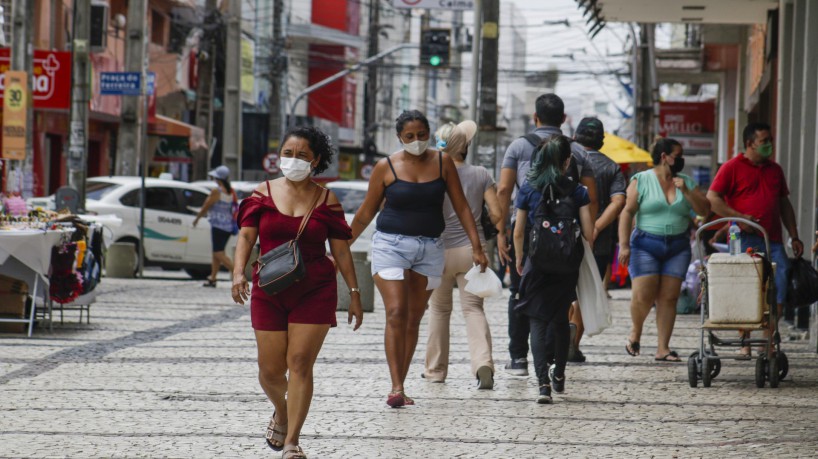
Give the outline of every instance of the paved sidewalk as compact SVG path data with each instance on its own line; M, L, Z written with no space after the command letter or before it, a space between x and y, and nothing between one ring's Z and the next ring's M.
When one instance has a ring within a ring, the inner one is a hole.
M426 326L407 383L407 392L418 402L414 408L390 409L384 404L389 385L382 340L384 320L382 304L365 317L364 328L355 334L339 314L339 327L331 331L315 369L315 396L301 442L310 458L609 457L815 457L818 446L818 360L798 341L783 344L790 359L790 374L779 389L756 389L752 362L727 362L710 389L688 387L685 364L654 363L655 326L651 315L642 342L643 356L632 358L625 353L624 344L629 324L628 291L614 290L614 326L601 335L582 341L588 363L568 366L566 394L555 398L555 405L536 405L536 378L513 379L498 370L494 391L477 391L469 371L465 329L458 307L453 315L451 369L447 384L432 384L420 378L425 350ZM77 325L77 312L67 312L65 325L57 325L53 333L38 330L30 340L20 335L0 335L0 457L127 457L242 458L279 457L266 447L262 435L272 411L257 382L254 342L247 309L231 305L226 275L217 289L206 289L178 274L151 272L162 278L143 280L104 279L98 303L91 308L92 324ZM494 356L499 370L506 361L506 297L486 304L494 338ZM696 348L698 316L679 316L672 345L684 358Z

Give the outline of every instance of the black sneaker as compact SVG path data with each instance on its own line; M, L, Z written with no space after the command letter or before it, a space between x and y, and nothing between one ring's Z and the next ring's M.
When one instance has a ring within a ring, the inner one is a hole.
M582 363L586 362L586 358L582 352L578 349L575 349L573 355L569 355L568 359L568 362L577 363Z
M514 359L508 363L504 367L506 372L513 376L526 377L529 375L528 368L528 363L526 358L520 358L518 359Z
M539 387L539 395L537 399L537 404L552 404L553 400L551 396L551 387L548 385L544 385Z
M558 379L555 375L555 365L551 365L548 372L550 382L554 392L558 394L564 393L565 383L565 377L564 377Z

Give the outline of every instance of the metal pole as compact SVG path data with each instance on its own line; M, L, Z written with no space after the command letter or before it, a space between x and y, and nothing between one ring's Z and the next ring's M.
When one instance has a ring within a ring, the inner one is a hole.
M123 97L122 102L120 127L117 139L116 171L117 175L134 176L140 174L136 168L141 156L142 146L142 124L148 122L139 115L140 100L136 97ZM147 57L147 38L146 34L147 24L147 0L129 0L128 5L126 33L125 70L129 72L140 72L142 81L146 79Z
M238 180L242 179L242 130L241 71L241 0L230 0L227 21L227 29L225 61L225 74L223 132L224 145L222 151L222 163L231 170L232 178Z
M297 95L290 107L290 115L289 124L291 127L295 125L295 111L299 102L306 96L311 93L341 78L383 58L400 50L410 48L417 48L419 45L412 43L405 43L390 48L364 60L313 85L306 88Z
M476 122L478 119L478 94L480 70L481 47L482 33L482 0L474 0L475 7L474 14L474 30L472 40L471 85L470 112L470 118ZM466 159L468 164L475 164L475 158L477 157L480 133L479 128L471 144L475 146L471 154L468 155Z
M34 13L34 0L14 0L12 4L12 36L11 69L17 71L25 71L28 82L29 94L33 89L33 38L33 26L31 19ZM23 197L30 197L31 189L26 189L26 176L32 172L33 155L32 144L34 123L33 122L33 105L29 97L26 109L25 156L25 160L20 162L7 160L3 169L6 176L4 183L8 185L8 175L12 162L18 167L23 166L23 183L18 184L19 189L14 191L23 191Z
M79 192L78 209L85 210L85 184L87 165L88 102L90 98L90 85L88 80L90 73L89 65L90 27L90 0L74 0L73 24L72 59L72 100L71 104L68 167L68 184Z
M141 184L140 191L140 215L139 238L139 277L143 279L144 275L143 271L145 256L145 218L146 196L146 178L149 159L147 139L147 129L148 107L149 97L147 80L143 77L142 82L142 114L144 121L141 126L140 137L141 150L139 151Z

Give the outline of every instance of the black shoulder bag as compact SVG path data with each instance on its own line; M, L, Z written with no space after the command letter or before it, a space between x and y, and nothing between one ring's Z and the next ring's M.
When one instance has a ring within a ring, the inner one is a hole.
M275 295L304 278L306 270L300 251L298 242L304 230L324 191L322 190L315 199L309 211L303 218L299 229L295 238L284 244L272 249L260 256L257 262L258 286L269 295Z

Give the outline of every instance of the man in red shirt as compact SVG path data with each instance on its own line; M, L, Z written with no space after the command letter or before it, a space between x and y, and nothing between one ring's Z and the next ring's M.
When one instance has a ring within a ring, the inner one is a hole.
M794 210L788 197L789 192L782 168L772 160L773 146L770 126L764 123L749 123L742 132L745 151L722 165L715 177L707 196L715 213L724 217L737 217L755 221L766 230L770 241L770 259L777 264L775 280L779 313L786 297L789 262L784 248L781 226L782 222L791 238L791 245L796 258L800 258L803 252L803 243L799 240ZM766 252L763 236L756 234L749 228L742 228L741 237L742 251L752 248L757 251ZM749 356L749 349L745 347L745 353Z

